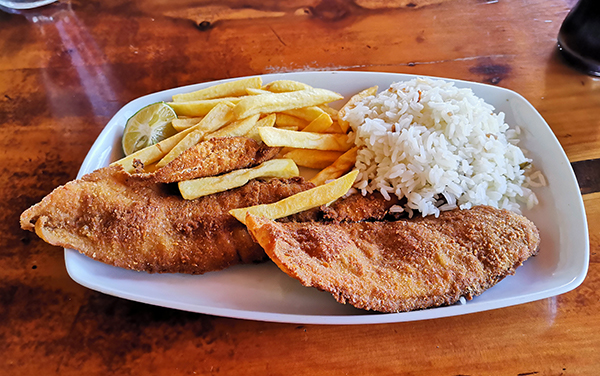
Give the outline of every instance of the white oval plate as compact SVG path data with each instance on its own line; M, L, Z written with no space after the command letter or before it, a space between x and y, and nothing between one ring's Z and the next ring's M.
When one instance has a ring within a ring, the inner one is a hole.
M539 255L527 261L516 272L468 303L403 313L385 314L363 311L336 302L330 294L305 287L282 272L272 262L256 265L240 265L225 270L197 276L178 274L151 274L126 270L98 262L69 249L65 250L66 267L71 278L82 285L104 293L144 303L207 314L236 318L278 322L317 324L363 324L411 321L459 315L516 305L557 295L574 289L585 279L589 261L589 242L586 218L581 194L569 161L555 136L545 121L529 102L513 91L493 86L463 81L449 80L459 87L466 87L506 114L506 121L512 127L518 124L523 130L520 146L529 151L536 167L542 170L549 185L535 190L541 203L532 210L523 213L539 227L542 239ZM154 102L171 100L172 95L197 90L217 83L210 82L154 93L137 99L124 106L109 122L92 147L79 172L80 177L121 157L120 137L127 119L139 109ZM369 72L301 72L266 75L262 76L264 83L281 79L297 80L314 86L334 90L347 97L365 88L376 85L383 89L397 81L412 79L413 75Z

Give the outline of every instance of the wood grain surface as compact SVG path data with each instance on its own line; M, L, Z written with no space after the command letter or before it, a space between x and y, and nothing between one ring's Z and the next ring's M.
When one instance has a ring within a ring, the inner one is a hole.
M294 0L286 1L94 0L90 1L62 1L31 11L0 10L0 375L194 375L198 374L323 375L335 374L384 375L592 375L600 374L600 168L600 80L581 74L565 65L556 52L556 37L561 23L575 2L564 0ZM187 84L247 75L304 70L356 70L422 74L488 83L518 91L537 108L553 130L577 172L587 213L591 248L589 274L582 285L569 293L522 305L458 317L384 325L334 326L278 324L222 318L156 307L112 297L79 286L66 274L62 249L45 244L35 234L19 229L18 215L56 187L74 178L89 148L110 118L127 102L142 95Z

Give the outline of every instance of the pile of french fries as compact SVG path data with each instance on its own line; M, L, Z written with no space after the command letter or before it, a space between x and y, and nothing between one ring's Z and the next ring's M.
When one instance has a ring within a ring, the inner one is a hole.
M313 87L297 81L281 80L263 85L261 77L252 77L216 85L194 92L174 95L170 104L178 116L171 123L178 133L156 144L149 146L113 163L120 165L129 173L139 172L142 165L144 172L152 172L164 166L201 141L219 137L246 136L262 142L271 147L283 147L279 157L253 168L238 170L227 174L179 182L178 186L184 199L192 199L241 186L251 179L262 177L276 177L285 178L299 175L298 166L321 170L310 180L318 187L305 192L299 197L292 196L286 203L263 205L255 209L244 208L232 211L232 215L244 223L247 212L275 219L328 203L344 195L354 182L357 172L349 173L355 165L357 148L348 138L349 124L342 118L346 111L365 97L376 94L377 87L372 87L353 96L339 111L331 107L329 103L343 99L341 95L332 91Z

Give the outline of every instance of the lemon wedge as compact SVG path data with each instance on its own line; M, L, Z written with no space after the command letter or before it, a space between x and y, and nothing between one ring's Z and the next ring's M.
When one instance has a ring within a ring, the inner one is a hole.
M125 156L129 155L146 147L157 143L173 135L177 132L171 123L177 116L175 112L170 106L163 102L158 102L147 106L141 109L131 117L127 121L122 139L122 145Z

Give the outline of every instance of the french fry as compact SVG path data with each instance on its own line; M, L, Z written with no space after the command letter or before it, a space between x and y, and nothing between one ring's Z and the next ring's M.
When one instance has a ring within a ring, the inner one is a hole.
M289 115L282 113L276 113L276 117L275 126L287 128L288 127L295 127L298 129L302 129L308 125L308 122L302 119Z
M173 95L173 102L183 102L203 100L227 97L235 97L245 95L247 94L247 89L250 88L259 89L262 85L262 79L259 77L252 77L228 82L216 85L190 93L179 94Z
M151 164L160 160L176 146L183 139L194 130L192 129L187 129L172 136L156 144L149 146L112 163L110 165L121 165L125 171L131 173L135 172L134 160L138 160L146 166Z
M183 198L189 200L242 186L252 179L263 177L270 177L287 178L299 175L299 170L295 163L290 159L274 159L265 162L256 167L247 169L241 169L222 175L202 178L179 182L178 186Z
M326 130L334 123L331 118L327 113L323 113L304 128L301 131L308 132L322 133Z
M152 163L152 164L145 166L144 167L144 172L147 173L151 173L155 172L158 168L156 165L156 163Z
M283 113L303 119L308 122L312 121L324 113L326 112L317 106L311 106L309 107L300 108L283 111Z
M256 123L244 136L254 139L258 141L262 141L259 134L259 128L264 127L273 127L275 123L276 118L276 114L271 114L257 121Z
M343 131L338 123L339 122L334 122L329 128L324 131L324 133L347 133Z
M329 166L339 158L344 153L339 151L322 150L300 149L292 149L282 154L282 158L288 158L294 160L298 166L322 170Z
M205 139L210 139L220 137L228 137L243 136L254 127L257 122L259 118L259 113L250 117L240 120L231 123L212 133L205 136Z
M358 170L354 170L344 176L324 185L319 186L296 194L284 199L271 204L265 204L231 210L228 212L241 222L245 224L247 215L251 215L274 219L282 218L302 211L330 203L346 194L353 184L358 174Z
M248 95L255 95L266 94L270 93L269 91L261 89L253 88L248 88L247 87L246 92Z
M259 128L259 133L261 138L266 145L273 147L289 147L307 149L346 151L351 148L353 144L348 139L347 134L326 134L285 130L276 128L264 128Z
M352 169L356 163L356 159L358 147L354 147L343 154L329 166L320 171L317 175L313 177L310 181L316 185L319 186L323 184L329 180L335 179L343 175Z
M281 158L283 158L283 154L284 155L293 150L297 150L295 148L287 147L282 147L280 151L279 156ZM300 150L306 150L304 149L297 149Z
M244 97L227 97L225 98L212 99L184 102L170 102L168 103L175 111L178 116L198 117L207 115L216 105L220 103L229 102L235 104L239 103Z
M193 146L203 139L207 133L213 132L229 122L233 115L231 102L226 101L218 104L196 125L190 128L189 127L190 132L157 163L157 167L163 167L189 148Z
M277 126L277 129L279 129L291 131L299 131L299 130L298 126Z
M289 80L277 80L279 81L274 81L270 83L263 86L262 89L265 90L276 93L296 91L300 90L311 89L312 87L306 84L300 82Z
M312 106L332 102L343 98L340 94L324 89L307 89L291 92L263 94L243 97L234 108L234 113L237 119L244 118L259 113L264 113L281 112L295 108Z
M318 105L317 107L327 113L331 116L332 120L337 121L339 111L331 107L328 104Z
M349 101L339 110L337 120L338 118L338 123L343 131L347 132L349 128L349 123L344 118L346 114L350 109L354 108L357 103L361 101L365 98L372 95L376 95L379 86L373 86L358 93L351 97Z
M187 129L197 124L201 121L202 117L192 117L190 118L182 118L174 119L172 122L172 126L179 132L183 130Z

